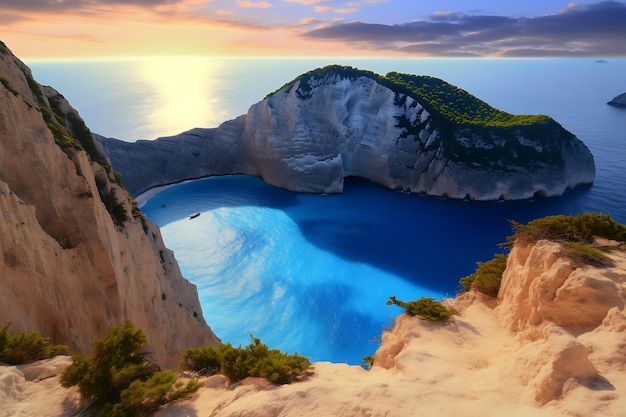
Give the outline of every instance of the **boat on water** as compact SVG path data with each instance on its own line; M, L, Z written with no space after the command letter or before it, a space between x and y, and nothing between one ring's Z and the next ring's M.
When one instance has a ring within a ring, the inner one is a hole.
M196 212L194 213L190 215L189 214L189 219L191 220L198 217L202 213L198 212Z

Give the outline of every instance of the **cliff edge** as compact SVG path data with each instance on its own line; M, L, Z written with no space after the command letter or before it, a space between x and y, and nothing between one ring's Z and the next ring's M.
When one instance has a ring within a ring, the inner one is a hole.
M52 88L39 85L26 65L14 56L4 44L0 44L0 317L3 325L11 321L11 332L36 331L51 338L53 343L67 344L71 352L89 354L95 340L107 333L110 327L131 321L144 330L150 340L155 361L162 366L175 367L187 347L218 343L218 339L204 321L195 286L183 278L172 252L164 246L159 230L142 215L110 166L108 160L78 114L60 94Z
M329 66L302 75L250 107L247 113L214 129L194 129L176 136L132 143L98 137L116 170L120 172L130 191L135 195L152 187L205 176L243 173L262 177L268 184L299 192L334 193L343 192L344 177L357 176L389 188L457 199L486 200L508 200L557 196L577 186L592 184L595 178L594 159L588 148L577 138L549 117L538 115L512 115L493 108L470 94L441 80L431 77L392 73L383 76L347 67Z
M577 266L563 257L561 244L543 240L529 245L515 245L509 255L497 298L472 290L448 302L458 312L449 323L434 323L403 314L398 317L393 328L383 333L381 346L374 355L374 366L368 371L356 366L328 363L313 363L314 375L289 385L273 386L261 379L250 378L231 385L222 374L203 379L203 387L190 399L161 409L156 417L190 415L201 417L280 417L425 415L462 415L466 417L499 417L503 411L514 417L585 417L590 416L621 417L626 406L626 313L626 253L623 248L608 254L614 265L605 267ZM8 412L19 410L24 417L37 416L53 410L60 416L72 416L80 406L75 390L60 389L57 376L68 360L56 359L24 367L0 367L0 381L6 382L0 390L0 399Z

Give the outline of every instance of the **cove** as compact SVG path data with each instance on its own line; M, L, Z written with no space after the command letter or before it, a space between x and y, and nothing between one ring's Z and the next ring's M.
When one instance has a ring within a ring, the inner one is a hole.
M249 344L251 334L275 349L307 356L313 361L327 361L357 364L374 352L383 330L402 310L385 304L391 294L406 301L422 297L453 297L459 288L458 279L475 271L476 262L490 260L495 253L504 251L499 246L512 231L510 218L522 222L570 207L586 192L582 190L559 199L515 202L479 202L447 200L389 190L359 179L347 179L344 194L334 195L299 194L268 186L260 178L238 175L201 179L176 185L159 192L142 205L143 212L160 227L167 246L174 251L184 276L197 285L205 319L222 341L236 346ZM200 217L190 220L189 214L201 212Z

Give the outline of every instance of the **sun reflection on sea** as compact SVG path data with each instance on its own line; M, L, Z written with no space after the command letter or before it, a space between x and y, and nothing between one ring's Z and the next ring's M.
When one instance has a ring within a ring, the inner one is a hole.
M205 57L180 57L170 58L164 57L148 59L141 61L140 75L143 81L151 85L153 91L151 99L153 103L146 103L145 109L148 113L145 118L161 136L177 134L195 127L214 127L231 117L220 104L219 94L215 94L215 90L220 88L218 80L223 78L222 74L226 69L224 63L217 59Z

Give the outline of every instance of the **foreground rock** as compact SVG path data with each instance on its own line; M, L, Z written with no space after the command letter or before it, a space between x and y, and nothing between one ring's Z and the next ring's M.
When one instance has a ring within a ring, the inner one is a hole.
M191 399L162 409L156 416L233 417L237 416L268 417L436 415L474 417L500 417L504 409L508 415L523 417L621 417L626 407L626 318L624 308L626 289L626 253L617 251L610 255L616 266L606 268L576 267L558 255L562 248L557 244L541 240L537 244L514 247L509 257L500 292L496 300L472 291L449 302L460 313L448 324L426 322L416 317L399 316L393 329L382 334L382 343L375 355L375 366L369 371L343 364L315 363L313 376L289 385L272 387L266 381L252 378L230 385L225 377L219 375L204 379L204 386ZM80 406L73 390L63 391L49 383L26 381L26 376L37 372L0 366L0 380L11 374L12 381L1 400L8 413L18 409L23 417L40 416L44 400L51 410L60 410L59 404L69 405L59 416L71 416Z
M615 97L606 104L612 105L618 107L626 107L626 93L623 93Z
M361 177L389 188L459 199L489 200L530 198L534 196L558 196L568 189L593 183L595 176L594 160L586 145L551 119L544 116L513 116L496 110L460 89L430 77L396 75L401 81L364 71L332 66L304 74L250 108L247 114L225 123L214 129L194 129L177 136L133 143L98 137L115 169L121 173L125 183L134 195L152 187L205 176L243 173L262 177L267 183L293 191L323 193L342 193L344 180L348 176ZM421 82L441 89L447 107L433 104L442 100L437 96L427 98L409 89ZM441 109L455 107L447 113Z
M30 70L0 43L0 221L0 326L11 321L11 332L36 331L51 338L54 344L66 344L74 352L88 355L95 340L103 335L113 326L132 321L149 336L155 359L161 366L176 366L184 349L191 346L217 343L217 339L203 319L195 286L183 278L172 253L163 244L158 228L147 221L133 205L132 198L120 185L108 166L108 162L78 115L61 95L52 88L40 86L32 77Z
M532 245L514 247L509 257L500 292L496 300L471 291L450 302L460 314L450 324L432 324L415 317L399 316L392 330L383 334L381 346L375 354L375 366L369 371L344 365L323 363L315 364L316 376L302 382L282 387L255 386L252 382L229 387L209 382L195 400L168 408L159 413L160 417L181 415L183 411L199 416L344 416L427 415L500 416L503 410L514 416L621 416L626 408L626 331L626 252L616 251L610 256L615 263L615 267L597 268L588 266L577 268L559 255L563 248L557 243L542 241Z

